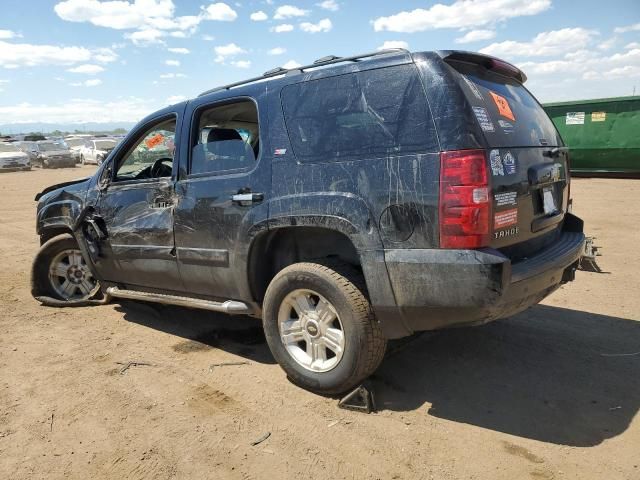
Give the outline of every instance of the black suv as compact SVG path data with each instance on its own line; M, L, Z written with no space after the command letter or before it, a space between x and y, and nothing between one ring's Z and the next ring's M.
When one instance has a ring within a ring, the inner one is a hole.
M526 76L514 66L489 56L457 51L419 52L392 50L345 58L326 57L302 68L269 70L264 76L214 89L150 115L136 126L90 178L51 187L38 195L37 229L42 245L33 265L33 294L46 303L83 304L98 298L130 298L261 317L271 352L293 381L313 391L332 394L348 390L373 372L383 359L387 340L407 336L417 331L483 323L512 315L542 300L562 284L572 280L584 247L583 222L571 213L568 152L550 119L524 85Z

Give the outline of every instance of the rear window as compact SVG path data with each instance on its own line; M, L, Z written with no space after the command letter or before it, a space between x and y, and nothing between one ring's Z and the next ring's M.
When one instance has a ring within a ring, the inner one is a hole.
M287 128L294 153L300 161L334 161L346 159L395 155L416 151L429 152L438 151L435 131L421 83L414 65L403 65L310 81L287 86L282 91L282 102Z
M562 144L554 125L546 113L527 89L521 84L515 80L487 71L482 68L464 64L457 64L455 68L460 74L461 79L460 84L465 94L472 107L473 113L491 147L557 146Z

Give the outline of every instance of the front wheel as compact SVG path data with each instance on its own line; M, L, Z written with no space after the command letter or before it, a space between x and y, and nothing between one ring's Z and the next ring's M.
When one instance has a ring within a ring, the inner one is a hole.
M75 301L88 299L97 294L100 288L98 283L91 273L86 263L74 237L69 234L61 234L49 240L43 244L34 261L32 271L32 295L36 297L45 296L64 301Z
M386 347L386 340L376 322L367 296L362 275L352 267L344 264L328 265L316 263L297 263L282 270L273 279L266 292L263 308L263 323L268 344L275 358L294 383L314 392L331 395L342 393L356 386L377 369L383 358Z

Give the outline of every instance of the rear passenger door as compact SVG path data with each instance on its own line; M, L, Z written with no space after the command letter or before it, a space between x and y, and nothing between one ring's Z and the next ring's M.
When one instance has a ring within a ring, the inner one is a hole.
M231 98L218 101L206 101L206 97L191 103L186 115L191 121L190 131L183 136L183 158L187 160L181 164L180 178L176 185L177 203L175 210L174 225L177 258L182 279L187 291L193 294L220 299L248 300L246 257L248 246L248 231L254 224L267 219L267 201L271 188L270 160L264 152L261 132L265 131L267 114L259 108L255 99L249 97Z

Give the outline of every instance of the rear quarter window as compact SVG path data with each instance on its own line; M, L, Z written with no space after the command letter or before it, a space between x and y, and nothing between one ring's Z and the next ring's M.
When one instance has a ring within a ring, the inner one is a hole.
M438 150L434 126L420 79L414 65L398 66L348 74L290 85L283 88L281 96L286 125L293 150L297 159L304 162L337 161L346 159L382 157L413 152L432 152Z
M562 142L553 123L540 105L530 92L516 80L487 71L482 68L458 63L454 68L459 74L461 86L469 103L471 104L472 112L479 124L490 147L559 146Z

